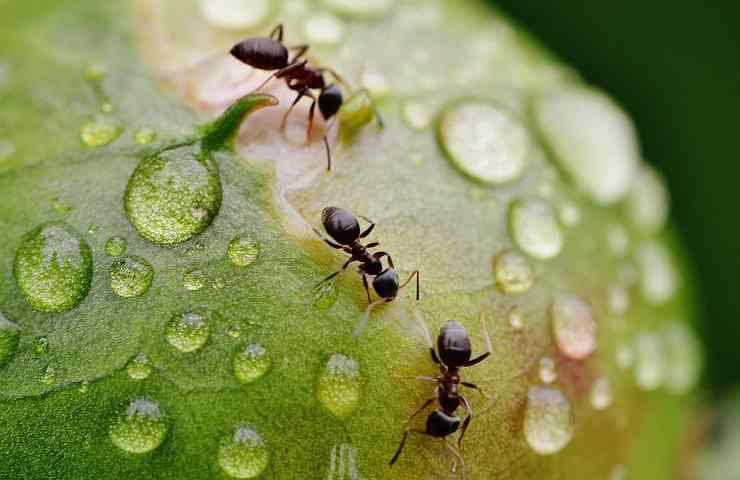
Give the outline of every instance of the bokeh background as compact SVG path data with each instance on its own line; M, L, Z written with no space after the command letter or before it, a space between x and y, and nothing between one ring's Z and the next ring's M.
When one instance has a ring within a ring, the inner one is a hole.
M707 357L704 385L713 396L721 396L740 382L740 2L729 0L690 2L623 0L613 2L562 0L490 0L492 4L509 14L576 70L587 80L611 94L633 118L639 131L644 157L661 171L667 179L672 198L672 219L688 249L698 279L700 320L696 327L705 341Z

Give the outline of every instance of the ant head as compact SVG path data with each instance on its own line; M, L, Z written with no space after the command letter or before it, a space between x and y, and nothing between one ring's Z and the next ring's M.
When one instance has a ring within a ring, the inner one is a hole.
M399 278L395 268L388 268L379 274L373 279L373 288L379 296L389 302L393 300L397 296L399 288Z
M332 84L324 89L319 96L318 102L320 111L324 119L327 120L335 115L341 107L343 103L343 96L341 90L336 84Z
M445 365L453 367L460 367L465 365L470 359L472 353L470 337L466 329L459 322L453 321L447 321L440 330L437 340L437 347L440 358Z
M254 38L248 38L238 43L230 50L230 54L240 61L257 69L266 70L276 70L281 69L287 66L289 61L289 53L287 48L280 42L266 37L258 37Z
M322 212L322 223L327 233L336 241L340 244L345 245L350 244L359 238L360 232L360 226L356 216L347 211L337 207L325 207Z

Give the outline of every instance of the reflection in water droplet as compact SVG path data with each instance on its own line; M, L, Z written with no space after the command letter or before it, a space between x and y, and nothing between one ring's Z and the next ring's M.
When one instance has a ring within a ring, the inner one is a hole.
M247 2L243 0L198 0L198 5L202 16L211 26L226 30L245 30L255 27L259 25L268 18L270 11L270 6L268 0L251 0Z
M544 357L540 359L539 366L539 374L540 380L544 383L549 384L554 382L557 378L557 372L555 363L552 358L548 357Z
M597 342L597 325L594 319L591 307L579 297L571 294L560 294L555 299L550 309L553 331L558 347L563 354L574 359L583 359L595 351Z
M148 144L153 142L156 138L156 131L151 128L140 128L134 132L134 139L136 143L141 144Z
M193 291L197 291L203 288L206 282L206 275L204 271L198 268L194 268L189 270L184 273L183 280L183 285L186 290Z
M147 261L140 257L134 256L127 256L116 261L110 266L109 273L109 284L112 291L117 295L124 298L130 298L140 296L147 292L151 284L154 277L154 272L153 268Z
M249 479L256 478L262 474L269 464L269 451L264 439L260 436L252 425L243 423L236 428L233 434L223 439L217 455L218 464L229 477L240 479Z
M123 255L127 252L128 243L126 239L119 236L115 236L108 239L105 246L105 250L107 254L112 257L118 257Z
M405 101L402 107L402 113L405 123L411 128L418 131L422 131L428 128L432 122L434 115L434 113L429 106L421 102L415 101Z
M514 307L509 311L508 318L509 324L513 329L517 330L521 330L524 326L524 318L521 312L518 307Z
M335 45L341 42L345 32L345 27L341 20L333 15L325 13L321 13L308 17L304 24L304 33L307 39L311 44L326 45Z
M702 356L698 340L687 325L680 323L672 323L664 329L663 334L666 348L667 360L666 379L665 384L668 391L675 394L683 394L692 390L698 381L701 372Z
M664 353L664 346L661 337L652 332L643 332L637 336L635 342L636 354L635 379L639 388L646 390L654 390L661 386L665 379L666 368Z
M640 274L640 286L644 299L649 303L655 305L663 304L671 299L677 290L679 281L677 272L672 262L670 254L664 245L655 241L651 241L640 246L635 254Z
M130 378L136 380L143 380L147 378L151 375L153 368L150 363L149 359L146 354L140 353L132 359L131 359L127 366L127 373Z
M20 336L20 328L16 323L9 321L0 311L0 367L4 366L12 359L16 352Z
M153 401L145 399L137 399L130 401L111 424L108 430L111 441L119 448L129 453L140 454L149 452L160 446L164 440L169 430L168 421L160 409L159 404Z
M80 128L80 138L85 145L92 147L98 147L107 145L117 139L120 135L123 129L120 125L111 119L105 118L100 118L86 123Z
M241 267L247 266L253 263L258 256L260 251L259 244L255 241L247 234L241 234L234 237L230 242L227 249L227 254L232 264Z
M34 309L45 312L63 312L76 307L86 296L89 290L92 277L92 257L90 248L83 238L67 224L62 222L52 222L41 225L23 236L15 257L13 272L17 283L27 301Z
M234 359L233 366L236 378L242 383L250 383L255 381L261 377L270 369L272 362L265 349L262 345L255 343L246 346L244 350L238 352Z
M494 267L497 287L504 293L523 293L529 290L533 285L535 276L533 267L525 257L513 251L506 250L499 254L495 259L495 263Z
M377 16L386 13L394 3L393 0L323 0L324 4L338 13L355 17L368 17Z
M49 349L49 342L48 337L42 336L34 339L32 347L35 354L38 355L44 355L48 353Z
M46 366L42 372L40 376L40 380L43 384L47 385L51 385L55 382L56 378L56 373L55 369L51 366Z
M534 386L529 388L528 397L524 421L524 432L526 441L532 450L541 455L547 455L556 453L563 449L572 439L574 428L573 414L570 402L560 391L552 388Z
M509 113L492 104L478 103L462 103L445 111L439 123L438 139L449 160L464 173L479 181L495 185L510 182L519 178L524 171L527 157L531 147L529 135L525 127Z
M165 333L168 343L179 351L185 353L190 353L199 350L204 346L208 339L210 334L210 329L205 316L198 312L188 312L174 315L168 322L165 328Z
M330 358L324 370L320 375L317 388L317 395L322 405L334 415L341 418L350 415L356 407L361 394L361 383L359 365L356 360L341 354L334 354Z
M590 396L590 399L592 407L597 410L604 410L612 404L613 399L613 395L611 383L608 378L602 376L595 379L592 385Z
M645 233L652 234L662 229L667 221L669 208L669 195L663 180L652 168L642 165L631 187L626 204L628 214L633 225Z
M550 259L555 257L560 253L563 243L562 233L554 217L550 205L544 201L531 199L532 200L517 201L510 210L509 223L512 236L519 247L530 256L540 259Z

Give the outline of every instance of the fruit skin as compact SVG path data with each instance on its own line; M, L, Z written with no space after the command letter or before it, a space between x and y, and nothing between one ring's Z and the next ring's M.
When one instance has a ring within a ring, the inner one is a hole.
M188 48L174 49L171 58L157 57L161 43L147 36L162 20L148 3L75 1L0 3L0 38L7 49L0 60L9 74L0 81L1 117L16 152L0 162L0 310L22 329L17 353L0 371L0 479L226 478L216 463L220 442L244 421L255 427L271 451L265 479L326 478L332 459L355 457L362 478L423 479L448 470L451 463L435 443L413 439L393 470L385 465L399 441L405 418L430 392L407 378L436 372L412 319L410 293L374 313L367 335L354 342L351 333L365 305L357 277L348 273L338 284L338 300L326 310L305 300L312 285L341 263L294 216L317 223L322 206L339 204L379 221L377 236L405 272L421 268L425 296L419 307L433 330L449 319L461 320L475 336L481 306L487 311L495 344L493 359L470 371L468 378L484 387L492 403L471 394L477 415L466 439L467 478L607 478L617 465L624 465L629 478L670 478L693 402L691 397L637 390L631 375L613 364L616 346L640 331L691 318L690 277L679 265L684 281L670 302L656 307L644 304L637 288L629 289L633 305L623 322L611 322L602 300L622 261L604 254L605 232L612 222L625 220L620 207L597 207L544 157L529 166L523 180L490 189L471 184L446 162L430 129L414 134L400 120L401 99L418 96L438 107L461 98L493 98L513 109L541 92L579 81L489 9L475 3L444 2L439 38L479 34L439 48L428 35L414 38L393 20L362 20L371 32L353 31L344 36L351 43L374 37L379 43L356 52L343 71L369 60L389 78L401 81L397 90L379 96L388 125L382 134L368 124L340 146L336 176L324 176L321 146L294 148L277 135L269 111L246 121L239 153L214 152L223 186L221 211L204 233L178 247L162 248L140 238L125 216L122 200L127 181L142 157L197 133L208 120L161 92L151 68L170 62ZM35 311L21 296L12 275L12 263L20 237L38 224L62 219L87 236L95 268L90 293L74 311L51 315ZM490 262L503 248L513 248L505 216L511 201L541 194L539 186L552 177L551 190L579 205L582 222L566 232L563 252L552 262L535 261L538 277L532 290L515 298L496 291ZM522 421L528 386L537 384L536 363L546 353L560 362L557 384L573 402L576 419L575 439L562 451L548 458L534 454L522 439ZM563 289L587 297L599 314L600 335L597 353L583 363L556 356L547 312L551 296ZM160 448L141 456L126 454L112 444L107 431L123 404L142 395L156 400L173 424ZM103 253L106 239L116 234L128 239L128 252L151 262L157 279L141 299L120 299L108 290L105 274L112 260ZM359 364L359 400L347 417L337 418L319 401L316 390L330 358L339 352ZM210 310L210 338L198 354L177 354L164 339L164 324L185 307ZM379 30L389 41L409 46L432 44L437 72L409 82L377 38ZM101 111L101 93L114 107L112 114L126 129L115 142L95 149L80 144L78 129ZM274 360L272 369L254 384L241 385L233 374L233 355L257 340ZM225 253L232 238L246 232L261 246L259 258L245 269L230 264ZM611 375L616 399L606 413L590 410L587 387L598 372ZM465 72L455 45L495 49L484 72ZM193 15L168 16L175 40L188 44L209 27L198 21L188 29L176 23ZM155 372L140 382L127 377L125 365L140 352L147 353ZM196 265L208 271L209 287L193 293L182 288L182 273ZM493 80L466 85L466 89L426 84L424 78L465 82L465 76L497 75ZM516 303L528 318L524 331L512 331L505 317ZM137 145L133 133L143 126L157 129L156 144ZM322 173L309 179L310 188L293 189L294 173L314 169ZM178 87L187 76L197 88L206 76L197 68L170 79ZM83 71L101 61L108 72L98 81L86 80ZM49 338L49 353L35 354L32 341L41 334ZM271 141L289 157L265 162ZM335 50L317 47L316 54L325 63L336 59ZM50 384L38 380L50 365L56 374ZM653 236L629 229L634 244ZM289 19L289 33L299 36L299 20ZM676 251L670 232L656 237ZM54 209L55 198L73 207L69 212ZM474 352L484 347L480 337L473 336ZM212 288L220 278L224 288Z

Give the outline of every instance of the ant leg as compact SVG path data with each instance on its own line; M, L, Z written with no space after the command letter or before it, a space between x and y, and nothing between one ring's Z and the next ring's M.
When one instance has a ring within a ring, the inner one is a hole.
M319 236L319 238L331 247L337 249L344 249L344 247L327 239L314 227L312 227L313 231Z
M418 376L414 378L417 380L422 381L430 383L438 384L440 383L439 379L435 377L423 376Z
M275 78L281 78L290 73L304 67L307 63L307 59L297 63L293 63L275 72L268 77L263 83L253 90L253 93L260 91L270 81Z
M442 364L438 356L434 347L431 335L419 311L414 308L413 313L415 318L420 327L429 347L431 357L433 362L440 365Z
M375 226L375 223L367 217L360 215L360 218L364 219L366 221L370 224L367 229L360 234L359 238L365 238L371 233Z
M299 101L306 95L305 90L300 90L296 97L288 109L283 116L281 124L281 130L284 134L285 132L288 118L290 114Z
M283 41L284 28L282 24L278 24L272 31L268 37L279 42ZM273 37L277 36L277 38Z
M480 387L474 384L469 382L461 381L459 385L476 390L482 397L487 398L488 398Z
M307 144L311 144L311 135L313 126L314 116L317 100L315 96L309 91L306 95L314 99L310 107L308 117L308 121L306 134L307 140ZM326 141L326 136L324 136L325 144L329 145L327 139ZM330 169L331 164L329 160L329 166L328 171Z
M343 272L350 264L351 263L357 260L354 258L350 258L342 267L341 269L328 276L318 283L316 285L314 288L317 288L323 284L331 280Z
M418 302L420 298L419 289L419 270L415 270L403 284L399 286L399 290L403 288L411 281L414 276L416 277L416 299Z
M483 354L469 361L462 366L469 367L479 363L486 359L491 354L493 349L491 340L489 332L487 327L485 314L482 311L480 317L482 332L486 341L487 351Z
M366 309L361 319L358 323L353 333L353 338L357 338L361 335L365 328L368 322L370 313L374 307L386 301L383 299L379 299L374 302L370 303Z
M408 422L410 421L414 418L420 413L424 410L436 400L439 398L435 395L427 400L410 415L407 421Z
M332 75L332 76L338 83L342 84L345 88L350 89L350 87L347 81L334 70L332 68L326 67L322 67L317 69L318 71L322 73L326 72Z
M304 55L309 50L310 46L308 45L298 45L300 46L289 47L289 50L297 50L297 52L293 58L289 63L293 63Z
M456 472L458 464L461 466L461 479L464 480L465 478L465 467L464 460L460 452L454 449L447 441L448 440L443 440L446 446L447 450L451 452L455 458L455 462L451 471Z
M463 407L467 414L466 418L463 422L461 429L461 433L458 439L458 447L461 452L463 449L463 441L466 431L469 426L473 416L473 412L471 407L469 403L465 398L461 396L461 403Z
M363 285L367 295L368 300L368 304L372 302L369 289L369 285L368 284L366 275L363 273L362 275Z
M366 249L373 248L378 246L381 244L378 242L372 242L366 245L365 246Z
M402 439L397 450L392 458L389 463L391 467L397 460L402 452L408 437L409 433L414 433L423 435L427 435L425 431L416 429L405 429Z

